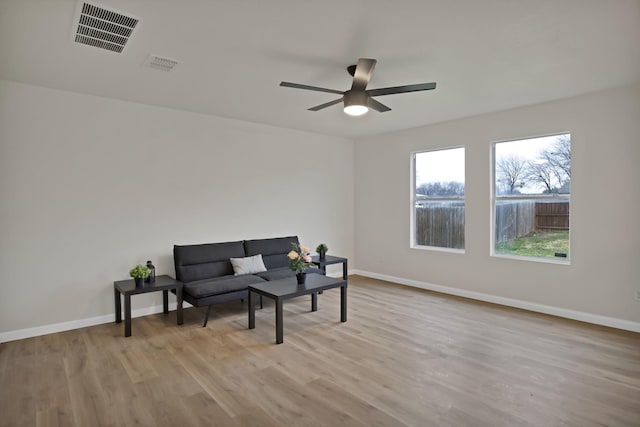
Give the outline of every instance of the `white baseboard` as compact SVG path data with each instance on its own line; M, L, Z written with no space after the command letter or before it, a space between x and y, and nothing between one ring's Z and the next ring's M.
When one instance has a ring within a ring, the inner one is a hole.
M6 332L0 332L0 343L12 341L66 331L107 323L115 322L115 313L83 319L69 321ZM162 305L158 305L139 309L132 310L132 318L140 317L152 314L160 313L164 310ZM337 278L342 278L341 272L327 274L327 276ZM176 302L169 303L169 310L172 311L176 309ZM183 306L185 309L193 306L185 301Z
M358 275L400 284L447 294L488 302L527 310L614 328L636 332L640 332L640 323L636 322L540 304L455 288L392 276L366 271L354 269L349 271L349 274ZM113 313L111 314L18 330L5 332L0 332L0 343L71 330L85 327L114 322L115 318ZM132 311L132 318L163 312L162 304L138 309ZM169 304L169 311L176 310L176 302ZM341 272L327 275L333 277L342 277ZM184 308L192 307L188 302L184 302Z
M0 332L0 343L12 341L76 329L107 323L115 322L115 313L82 319L64 322L5 332ZM132 318L140 317L152 314L161 313L163 309L162 305L158 305L139 309L132 310ZM342 272L327 274L327 276L337 278L342 278ZM177 304L174 302L169 304L169 311L175 310ZM184 302L183 308L193 307L190 303Z
M64 322L11 331L0 333L0 343L34 337L54 333L72 330L107 323L115 322L115 313L98 316L89 318ZM153 306L132 310L132 318L140 317L163 312L163 305ZM169 303L169 311L176 310L177 302ZM186 308L191 307L190 303L184 302L183 307Z
M438 292L512 307L580 321L615 328L635 332L640 332L640 323L626 320L567 309L558 307L550 306L477 292L418 281L361 270L353 270L349 273L381 280Z

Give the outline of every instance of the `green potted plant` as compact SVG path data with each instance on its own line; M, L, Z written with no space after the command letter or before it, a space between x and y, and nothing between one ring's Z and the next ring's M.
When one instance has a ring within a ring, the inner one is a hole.
M316 251L319 255L320 260L324 260L327 252L328 251L328 247L325 243L321 243L316 247Z
M129 274L134 279L136 287L142 286L144 280L151 274L151 270L146 266L141 264L137 264L134 268L130 270Z

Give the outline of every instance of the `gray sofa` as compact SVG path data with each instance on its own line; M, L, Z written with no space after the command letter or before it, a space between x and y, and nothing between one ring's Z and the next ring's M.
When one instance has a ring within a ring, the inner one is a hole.
M297 236L192 245L175 245L173 250L176 279L184 283L183 290L184 300L197 307L207 306L203 326L207 325L212 304L247 298L248 286L252 284L294 276L295 272L288 268L288 259L287 255L292 248L292 243L300 243ZM234 275L234 270L229 258L240 258L254 256L260 253L267 271L243 275ZM324 274L322 270L313 268L306 272Z

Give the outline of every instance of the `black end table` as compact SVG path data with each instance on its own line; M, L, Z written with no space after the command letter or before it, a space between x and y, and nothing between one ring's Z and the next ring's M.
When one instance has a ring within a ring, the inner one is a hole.
M315 264L326 273L326 266L329 265L342 263L343 271L343 280L347 280L347 266L348 260L347 258L325 255L325 259L320 259L319 255L314 255L316 256L312 256L312 262Z
M249 329L255 329L255 300L254 293L274 300L276 304L276 343L280 345L283 341L283 301L295 297L311 294L312 298L311 311L317 311L317 293L329 289L340 287L341 291L341 322L347 322L347 281L339 279L327 277L320 274L311 273L306 275L306 283L298 286L296 276L283 279L254 284L248 286L248 325Z
M168 313L168 290L175 290L177 301L177 325L183 325L183 283L167 275L157 276L154 283L145 283L137 288L133 279L114 282L115 312L115 323L121 323L121 301L120 294L124 295L125 337L131 336L131 295L141 294L159 291L163 291L163 309L164 313Z

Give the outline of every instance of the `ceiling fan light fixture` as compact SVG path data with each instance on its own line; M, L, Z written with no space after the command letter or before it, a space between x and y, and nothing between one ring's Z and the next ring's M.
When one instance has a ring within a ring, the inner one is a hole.
M349 115L354 116L360 116L367 113L369 109L368 106L368 95L363 91L356 91L350 90L344 93L344 112Z
M349 115L354 116L360 116L366 114L368 111L368 107L361 105L351 105L349 106L345 106L344 108L344 112Z

